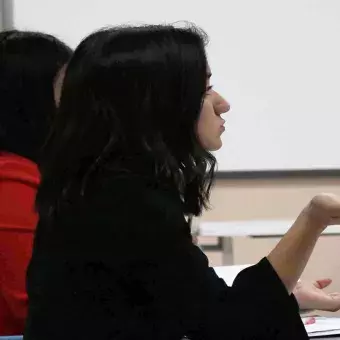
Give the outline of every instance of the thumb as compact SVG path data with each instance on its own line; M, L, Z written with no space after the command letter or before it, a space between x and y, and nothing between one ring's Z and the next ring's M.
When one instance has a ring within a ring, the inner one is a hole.
M315 281L313 284L316 288L323 289L329 286L332 282L332 280L330 279L322 279Z

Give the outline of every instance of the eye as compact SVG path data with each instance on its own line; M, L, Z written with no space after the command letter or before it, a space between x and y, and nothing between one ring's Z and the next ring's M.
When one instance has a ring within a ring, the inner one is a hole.
M206 91L207 93L211 91L213 89L213 85L211 85L207 87Z

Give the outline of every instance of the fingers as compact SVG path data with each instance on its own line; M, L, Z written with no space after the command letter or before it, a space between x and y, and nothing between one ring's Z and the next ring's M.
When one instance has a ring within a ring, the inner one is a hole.
M316 288L323 289L329 286L332 282L332 280L330 279L322 279L315 281L313 284Z
M329 294L328 295L333 299L339 299L340 301L340 293L338 292L334 292Z

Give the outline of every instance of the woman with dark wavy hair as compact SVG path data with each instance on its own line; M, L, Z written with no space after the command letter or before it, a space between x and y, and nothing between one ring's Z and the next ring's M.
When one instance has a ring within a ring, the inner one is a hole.
M330 196L317 196L300 215L291 229L272 252L256 265L241 272L232 287L228 287L209 266L206 256L193 244L190 229L190 217L199 215L208 204L215 168L215 159L209 151L220 148L224 124L221 115L229 110L229 104L210 87L210 71L205 52L206 35L196 27L178 28L170 25L108 28L90 35L78 46L66 70L58 114L44 153L41 165L42 180L37 197L37 205L40 216L31 263L28 270L29 314L25 336L26 340L116 339L174 340L186 337L193 340L242 339L307 339L295 298L291 293L308 259L319 234L330 223L335 222L340 215L340 205L337 198Z
M53 95L53 84L55 76L63 64L67 62L71 55L71 49L54 37L43 33L11 30L0 32L0 335L22 334L27 310L27 296L25 286L26 269L31 256L33 237L37 221L37 215L34 205L36 192L40 177L37 164L42 146L47 136L51 121L55 112L55 107Z

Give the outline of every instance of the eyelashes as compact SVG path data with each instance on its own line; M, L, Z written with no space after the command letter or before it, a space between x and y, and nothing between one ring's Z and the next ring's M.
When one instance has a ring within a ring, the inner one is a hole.
M213 86L211 85L209 86L207 86L205 96L209 95L211 90L213 89Z

